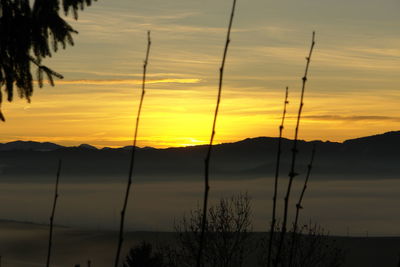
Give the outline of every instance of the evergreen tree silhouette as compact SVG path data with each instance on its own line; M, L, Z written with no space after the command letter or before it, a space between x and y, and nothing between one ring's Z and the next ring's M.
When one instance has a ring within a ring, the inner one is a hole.
M33 82L32 67L36 69L36 74L39 86L43 87L43 77L45 74L51 86L54 86L54 77L59 78L63 78L63 76L41 63L43 58L52 56L52 53L57 51L60 46L65 49L67 45L74 45L72 34L77 33L60 15L60 9L67 15L70 13L77 19L79 10L83 10L85 6L89 6L93 0L35 0L31 6L30 0L0 0L0 103L1 105L4 93L7 97L7 100L11 102L14 96L14 88L15 86L19 97L24 98L29 102L33 92ZM0 118L3 122L5 119L0 109Z

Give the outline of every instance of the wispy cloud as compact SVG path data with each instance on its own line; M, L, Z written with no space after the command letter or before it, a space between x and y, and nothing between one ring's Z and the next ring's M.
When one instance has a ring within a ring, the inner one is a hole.
M318 67L326 66L344 69L365 70L380 70L389 71L400 70L399 61L400 49L381 49L370 47L361 48L357 47L343 47L339 46L335 48L319 48L315 53L314 60L314 64ZM248 48L240 48L249 57L254 60L260 59L260 55L264 55L264 57L271 58L274 60L282 60L298 64L303 64L306 50L304 47L286 46L253 46L250 51Z
M109 80L62 80L57 82L57 84L72 85L84 85L82 84L89 85L137 85L142 83L142 81L141 80L131 79L111 79ZM166 78L168 79L148 80L147 79L146 83L151 84L170 83L185 84L193 84L200 83L201 79L194 78L190 79L182 78Z
M120 77L129 78L127 77L141 78L143 74L141 73L124 73L120 72L102 71L95 71L82 69L76 70L76 68L74 69L68 69L67 71L70 73L75 73L99 76L105 77L104 76ZM181 73L169 73L165 72L167 73L147 73L146 76L149 77L153 77L157 78L162 79L162 77L174 77L187 78L191 79L188 75Z
M400 49L390 48L385 48L365 47L353 47L355 48L351 48L348 50L353 51L359 53L377 56L382 56L395 57L400 58Z
M356 115L352 116L332 115L306 115L302 117L305 119L319 120L340 121L391 121L400 122L400 117L390 116L367 115Z

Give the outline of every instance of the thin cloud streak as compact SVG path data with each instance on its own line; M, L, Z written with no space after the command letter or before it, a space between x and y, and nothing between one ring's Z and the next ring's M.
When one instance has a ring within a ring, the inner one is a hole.
M353 48L344 48L338 47L334 49L322 48L317 51L318 56L315 60L315 64L319 67L323 66L338 67L348 69L361 70L365 69L370 70L398 71L400 69L399 64L399 49L385 49L363 48L361 49L357 47ZM241 51L248 54L252 60L259 60L260 54L268 58L278 59L290 62L302 62L304 53L304 47L262 46L253 46L249 52L246 48L241 48Z
M128 77L133 77L138 78L142 77L142 73L124 73L120 72L100 71L94 71L82 69L78 70L77 71L75 67L74 69L70 69L66 70L66 72L71 73L82 73L90 75L100 76L105 77L103 76L123 77L127 78ZM188 75L181 73L170 73L164 72L166 73L150 73L145 76L150 77L188 77ZM190 79L192 78L187 78ZM96 79L91 79L94 80Z
M142 83L142 81L140 80L128 79L112 79L110 80L72 80L58 81L57 84L64 85L84 85L82 84L89 85L137 85ZM146 81L146 83L151 84L171 83L184 84L193 84L200 83L201 79L194 78L190 79L180 79L178 78L172 79L166 78L168 79L150 80Z
M302 118L307 119L325 120L334 121L389 121L400 122L400 117L382 116L373 115L359 116L358 115L354 116L331 115L306 115ZM294 118L294 116L290 116L289 118Z

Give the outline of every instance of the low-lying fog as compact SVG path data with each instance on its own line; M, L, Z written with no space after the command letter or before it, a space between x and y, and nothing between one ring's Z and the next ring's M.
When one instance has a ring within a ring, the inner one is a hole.
M362 236L400 235L400 214L398 204L400 200L400 180L359 181L347 181L343 180L315 181L311 180L304 199L301 217L304 222L311 220L320 224L332 234ZM174 220L179 220L185 212L196 207L201 202L203 194L203 184L199 182L170 181L172 182L149 182L133 183L127 218L127 230L136 230L172 231ZM92 229L117 229L119 221L119 214L125 189L125 183L89 183L65 183L61 180L55 223L59 225L74 226ZM0 213L2 219L8 219L41 223L48 223L54 191L54 184L42 184L26 183L22 184L2 183L0 187ZM247 191L252 200L254 231L265 231L268 227L270 218L273 178L246 180L227 180L211 181L210 197L212 202L223 196L229 196L236 193ZM304 179L300 178L295 182L291 207L292 214ZM283 189L287 186L286 179L281 185L280 205L283 201Z

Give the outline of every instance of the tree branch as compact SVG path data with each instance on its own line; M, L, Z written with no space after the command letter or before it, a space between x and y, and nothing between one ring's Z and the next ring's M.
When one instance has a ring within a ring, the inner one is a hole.
M285 235L287 230L288 208L289 201L291 190L292 185L294 178L298 175L295 171L296 160L298 151L297 144L298 146L298 135L300 122L302 111L304 104L304 97L305 89L309 67L313 50L315 43L315 31L312 34L312 39L311 46L309 52L308 57L306 57L306 64L305 71L304 75L302 79L302 87L301 94L300 103L298 111L296 126L295 130L295 134L292 151L292 158L288 185L286 193L284 200L284 212L282 226L282 230L278 246L278 250L275 263L275 267L279 265L281 260L281 256Z
M130 191L135 161L135 157L137 138L138 131L141 112L142 107L145 93L146 75L149 55L151 43L150 35L150 31L147 32L148 38L146 56L144 61L143 70L142 87L142 91L139 105L136 120L136 124L134 134L132 151L131 152L131 158L130 162L128 180L124 199L123 206L121 213L121 218L120 223L118 244L116 254L114 266L118 267L121 250L123 241L124 227L125 217Z
M197 258L196 266L200 267L204 265L203 260L202 253L203 255L204 239L205 229L207 220L207 216L208 196L210 188L209 183L209 167L212 149L213 142L214 138L217 119L221 97L223 78L225 64L228 48L230 41L230 36L234 15L236 4L236 0L233 0L233 4L228 28L226 40L221 66L219 72L219 83L217 100L211 134L211 136L205 161L204 197L203 202L203 212L201 228L200 241Z

